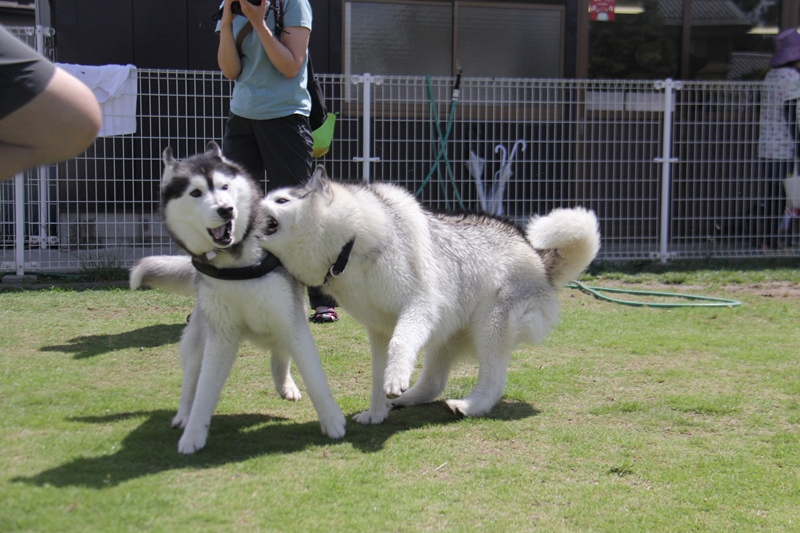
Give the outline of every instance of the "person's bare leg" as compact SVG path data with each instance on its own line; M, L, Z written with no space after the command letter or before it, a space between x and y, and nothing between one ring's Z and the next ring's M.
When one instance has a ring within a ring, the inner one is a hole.
M80 81L57 67L45 90L24 106L0 120L0 179L7 179L24 170L65 160L82 152L94 141L101 125L102 117L98 103L90 89Z

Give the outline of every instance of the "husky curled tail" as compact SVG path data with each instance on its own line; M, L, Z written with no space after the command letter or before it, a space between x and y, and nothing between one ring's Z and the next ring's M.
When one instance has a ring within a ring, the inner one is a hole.
M196 296L195 282L196 278L196 272L191 263L191 258L187 256L174 256L167 259L161 256L151 256L139 260L131 270L129 281L130 288L134 290L144 287L159 289L172 293L187 296Z
M373 381L370 408L354 418L362 424L382 423L393 406L405 406L434 401L444 389L452 366L463 356L479 361L478 384L466 398L447 400L447 406L458 416L480 416L488 413L503 395L510 355L519 343L539 343L559 320L558 289L588 266L599 250L600 238L596 216L583 208L558 209L543 217L533 217L524 232L504 219L476 214L458 215L435 214L423 208L409 192L384 182L368 185L331 182L321 166L305 186L272 191L261 203L267 222L261 246L275 254L290 273L305 285L322 286L322 291L334 297L344 309L367 328L372 354ZM408 388L419 351L424 351L424 366L415 384Z
M546 217L534 216L529 220L525 233L527 239L535 249L540 250L546 269L554 284L561 286L578 277L591 263L597 255L600 245L596 216L592 212L582 208L562 209L554 209Z

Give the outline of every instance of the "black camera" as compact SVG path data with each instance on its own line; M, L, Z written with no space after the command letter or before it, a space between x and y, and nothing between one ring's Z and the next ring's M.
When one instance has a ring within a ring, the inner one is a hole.
M231 4L231 12L236 15L241 15L242 13L240 4L239 0ZM261 0L246 0L252 5L257 6L261 4Z
M231 12L235 15L242 15L240 3L241 0L235 0L231 5ZM221 20L223 12L224 7L225 6L221 5L217 13L212 16L212 20L217 21ZM251 5L257 6L261 4L262 0L251 0L247 0ZM268 12L270 8L270 0L263 0L263 1L267 2Z

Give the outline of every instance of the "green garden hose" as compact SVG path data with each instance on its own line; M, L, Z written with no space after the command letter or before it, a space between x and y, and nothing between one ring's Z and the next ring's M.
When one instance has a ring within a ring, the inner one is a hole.
M580 290L601 300L624 305L643 307L668 308L687 307L733 307L741 305L740 301L728 299L676 293L622 289L591 287L577 281L573 281L565 286ZM667 298L678 298L692 301L690 302L649 302L618 299L603 295L603 292L612 293L633 294L637 295Z
M416 192L415 196L419 196L436 171L439 178L439 186L445 198L446 210L451 212L450 203L447 194L447 187L443 184L439 167L440 161L444 160L447 175L452 185L455 199L461 210L466 210L455 182L453 170L447 154L447 145L452 131L456 105L460 92L461 69L459 67L451 98L451 104L445 134L442 133L430 76L426 76L428 97L431 111L431 120L434 124L438 138L438 151L434 162L428 174Z

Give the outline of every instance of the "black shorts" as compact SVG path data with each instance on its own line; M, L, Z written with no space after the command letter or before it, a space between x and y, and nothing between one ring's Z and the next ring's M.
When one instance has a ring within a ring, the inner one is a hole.
M7 31L4 27L0 26L0 120L24 106L45 90L55 71L55 65Z
M280 187L295 186L305 183L311 175L313 168L312 150L313 140L307 117L297 114L270 120L253 120L244 118L231 113L225 125L222 150L225 156L243 166L256 180L263 181L266 172L266 189L270 191Z

